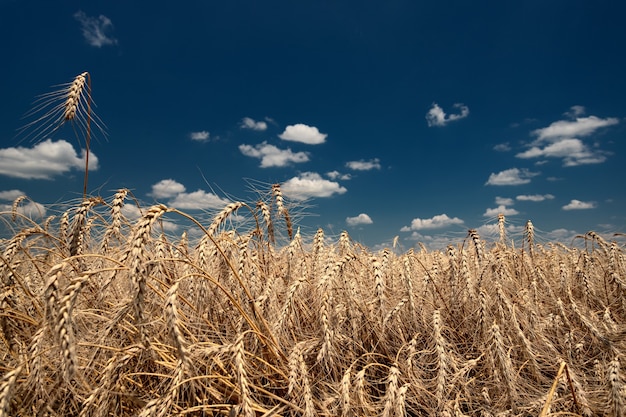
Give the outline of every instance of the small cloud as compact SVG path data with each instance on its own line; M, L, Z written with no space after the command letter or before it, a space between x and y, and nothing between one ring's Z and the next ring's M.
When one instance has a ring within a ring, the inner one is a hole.
M443 110L438 104L434 103L428 112L426 116L427 121L429 127L435 126L442 127L453 121L459 120L465 118L469 115L469 108L461 103L457 103L453 105L453 107L460 110L460 113L447 115Z
M507 185L517 185L526 184L531 182L530 178L539 174L531 172L526 169L511 168L497 173L491 173L485 185L494 185L498 186Z
M554 199L555 198L553 195L549 194L544 194L546 195L519 195L515 198L519 201L523 201L540 202L546 200Z
M519 214L519 212L513 208L509 208L504 205L499 205L498 207L494 208L488 208L483 215L483 217L496 217L500 214L502 214L506 216L510 216Z
M355 217L347 217L346 219L346 223L350 226L355 226L359 225L372 224L373 222L370 217L366 214L362 213Z
M326 176L332 180L351 180L351 175L349 174L343 174L338 171L335 171L337 170L326 173Z
M100 48L105 45L112 45L117 44L117 39L107 34L113 27L111 20L107 17L103 15L96 17L87 16L84 12L78 11L72 16L79 22L81 26L83 36L89 45Z
M251 118L247 117L244 117L241 122L240 127L243 129L249 129L257 131L265 131L267 128L267 123L263 121L256 121Z
M356 161L351 161L346 163L346 166L351 169L354 170L364 171L376 169L381 169L379 158L375 158L368 161L364 160Z
M282 134L279 135L279 138L289 141L299 142L312 145L324 143L327 135L319 132L318 128L302 124L288 125Z
M32 148L16 147L0 149L0 175L25 179L50 179L54 176L63 174L74 169L84 170L85 164L85 151L82 151L80 157L76 152L71 144L64 140L53 142L50 138L37 144ZM89 171L98 170L98 157L94 154L90 152L89 167Z
M177 195L182 193L186 190L184 185L175 181L171 179L164 179L153 185L152 186L152 192L147 194L157 199L164 199L171 198Z
M312 197L330 197L336 194L344 194L348 190L336 182L335 182L324 179L317 173L311 172L306 172L290 179L281 185L281 189L285 195L294 200L305 200Z
M511 151L512 148L508 142L504 143L498 144L493 147L494 150L500 152L506 152Z
M514 200L512 198L496 197L495 202L499 205L509 206L514 204Z
M191 132L189 135L190 139L195 141L204 142L209 140L210 135L208 131L199 131L197 132Z
M584 202L579 200L573 199L568 204L562 207L562 209L567 211L572 210L579 210L592 209L597 207L597 204L594 202Z
M405 226L400 229L404 232L410 231L414 231L428 229L437 229L446 227L457 224L462 224L465 222L457 217L451 218L445 214L440 214L428 219L423 219L417 218L413 219L410 226Z
M254 158L261 159L261 163L260 167L264 168L273 167L283 167L288 165L291 163L301 163L309 161L308 153L304 152L292 152L291 149L282 150L277 147L266 142L263 142L255 146L245 144L239 145L239 149L243 155Z
M0 191L0 200L9 201L13 201L17 199L19 197L27 195L22 191L16 189L14 190Z
M215 194L202 190L198 190L190 193L182 192L176 195L173 199L168 202L168 205L176 208L188 210L196 210L219 209L223 208L231 202L219 197Z

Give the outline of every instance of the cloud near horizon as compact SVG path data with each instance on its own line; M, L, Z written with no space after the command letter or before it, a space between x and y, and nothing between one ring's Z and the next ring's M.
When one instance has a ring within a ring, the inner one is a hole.
M156 199L163 199L168 200L166 204L179 209L196 210L213 209L222 209L231 202L229 200L222 198L211 192L207 192L203 190L198 190L190 193L186 192L186 187L182 184L172 179L163 179L152 186L152 192L148 194Z
M369 215L368 215L364 213L360 213L358 216L352 217L348 217L346 218L346 222L348 226L355 226L360 225L373 224L373 222Z
M562 207L562 209L566 211L573 210L580 210L593 209L597 207L597 204L594 202L584 202L579 200L573 199L568 204Z
M327 134L320 133L317 127L310 126L303 124L288 125L282 134L278 137L283 140L303 143L312 145L324 143L327 136Z
M336 182L323 179L318 173L312 172L305 172L288 180L281 185L281 189L286 196L294 200L302 201L314 197L330 197L336 194L340 195L346 193L347 189Z
M427 219L416 218L412 220L410 226L405 226L401 228L401 232L415 231L427 229L437 229L447 227L453 225L459 224L463 224L465 222L458 217L451 218L446 214L439 214L441 215L436 215L431 218Z
M93 17L87 16L83 11L78 11L72 16L79 22L81 26L83 36L89 45L99 48L106 45L115 45L119 41L107 33L113 29L112 21L107 17L103 15L99 15L98 17Z
M54 141L48 139L38 143L31 148L19 147L6 148L0 149L0 175L25 179L42 179L49 180L55 176L63 174L75 169L84 171L85 163L85 151L82 149L80 157L76 152L72 144L64 140ZM89 171L96 171L99 167L98 157L90 151L89 162Z
M239 149L243 155L261 160L260 168L277 167L283 167L288 165L291 163L301 163L309 161L308 153L304 152L293 152L290 148L283 150L264 141L262 143L255 146L244 144L239 145Z
M435 126L437 127L441 127L445 126L451 122L459 120L468 117L469 113L469 108L465 105L461 103L455 103L453 106L454 108L459 109L460 113L447 115L441 107L437 103L433 103L432 106L426 115L427 122L429 127Z

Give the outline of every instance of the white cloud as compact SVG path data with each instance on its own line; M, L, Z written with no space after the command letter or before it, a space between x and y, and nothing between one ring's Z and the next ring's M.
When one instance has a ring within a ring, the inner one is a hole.
M500 214L502 214L506 216L510 216L519 214L519 212L513 208L509 208L504 205L499 205L498 207L494 208L488 208L483 215L483 217L496 217Z
M496 197L495 200L496 204L500 205L509 206L514 204L514 200L511 198L500 197Z
M595 116L590 116L586 117L580 117L573 121L560 121L554 122L548 127L535 130L531 133L538 137L538 141L549 141L560 140L563 138L582 137L590 135L600 128L617 124L620 122L617 118L610 118L602 119Z
M584 202L579 200L573 199L568 204L562 207L563 210L577 210L592 209L597 207L597 204L594 202Z
M307 152L292 152L291 149L282 150L273 145L264 142L253 147L253 146L245 144L239 145L239 150L246 156L261 159L261 168L274 167L282 167L287 165L290 163L300 163L307 162L309 159Z
M312 197L330 197L336 194L344 194L348 190L336 182L335 182L324 179L317 173L311 172L305 172L298 176L290 179L281 185L281 189L285 195L294 200L305 200Z
M171 179L164 179L153 185L152 186L152 192L148 194L153 197L159 199L166 198L171 198L181 193L185 192L185 186Z
M428 126L444 126L453 121L463 119L469 115L469 108L461 103L457 103L453 105L453 107L459 109L461 113L447 115L439 105L434 102L431 108L426 115Z
M518 185L530 183L532 177L539 174L531 172L526 169L511 168L497 173L491 173L485 185Z
M404 232L409 231L414 231L426 229L435 229L442 228L457 224L464 224L463 220L456 217L451 218L445 214L440 214L428 219L423 219L417 218L413 219L410 226L405 226L400 229Z
M249 129L257 131L265 131L267 128L267 123L263 121L256 121L251 118L248 117L244 117L241 122L240 127L244 129Z
M89 45L100 48L105 45L112 45L117 44L117 39L107 34L113 27L111 20L107 17L103 15L96 17L87 16L84 12L78 11L73 16L81 25L82 32L83 36Z
M195 141L204 142L209 140L210 134L208 131L199 131L195 132L191 132L189 136L190 136L191 139Z
M503 143L495 145L493 148L495 151L502 152L506 152L511 151L511 147L509 143L507 142L508 143Z
M18 197L27 195L22 191L21 190L13 189L15 190L1 191L0 192L0 200L11 201L15 201Z
M543 157L563 158L564 166L574 166L588 164L602 163L607 159L606 152L596 149L592 150L579 139L565 138L550 144L542 148L534 146L524 152L516 154L516 157L524 159Z
M44 205L32 201L24 202L17 207L17 213L31 219L40 219L46 216L47 211ZM0 211L12 211L12 204L0 204Z
M357 216L353 217L347 217L346 219L346 223L350 226L354 226L368 224L372 224L373 222L370 217L366 214L362 213Z
M173 199L168 202L168 205L180 209L202 210L207 209L221 209L228 205L230 201L219 197L213 193L207 192L203 190L199 190L189 193L183 192L176 195Z
M332 180L351 180L351 175L349 174L343 174L338 171L335 171L337 170L326 173L326 176Z
M302 124L296 124L294 125L290 125L286 127L284 132L278 136L283 140L299 142L312 145L324 143L327 135L319 132L318 128Z
M525 201L540 202L546 200L552 199L556 198L552 195L550 194L546 194L544 195L519 195L515 198L520 201Z
M347 162L346 165L349 168L355 170L364 171L376 169L381 169L379 158L375 158L368 161L364 160Z
M53 176L62 174L74 169L84 170L85 162L85 153L83 150L80 157L69 142L62 140L54 142L49 139L37 144L31 148L17 147L0 149L0 175L18 178L29 179L51 179ZM94 154L90 152L89 165L89 171L98 170L98 157Z

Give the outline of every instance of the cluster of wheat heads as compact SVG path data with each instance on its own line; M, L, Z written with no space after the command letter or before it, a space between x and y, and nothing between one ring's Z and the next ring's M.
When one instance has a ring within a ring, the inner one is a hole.
M373 251L352 241L346 232L332 239L321 230L307 238L293 228L278 185L255 205L235 201L204 223L163 204L142 208L142 216L134 220L124 217L124 204L132 204L125 189L108 199L89 197L55 218L36 223L19 215L20 198L3 220L18 226L15 233L1 243L0 339L0 416L165 416L169 415L322 416L624 415L624 357L626 306L626 270L622 246L591 232L582 237L588 245L575 248L557 244L538 244L531 224L522 249L513 248L504 237L490 245L471 230L464 244L443 250ZM193 225L180 237L164 234L162 222L173 217L186 218ZM252 221L235 223L231 218L247 216Z

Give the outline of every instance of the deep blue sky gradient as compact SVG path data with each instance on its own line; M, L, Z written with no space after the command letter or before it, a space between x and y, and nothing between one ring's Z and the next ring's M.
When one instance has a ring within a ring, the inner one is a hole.
M98 157L100 168L90 174L90 190L108 197L119 187L127 187L148 204L156 200L151 187L166 178L183 184L188 194L199 189L225 198L254 199L247 178L271 185L313 172L348 189L344 194L310 198L302 225L310 231L322 226L329 234L347 231L356 239L373 247L388 244L398 234L405 248L422 241L436 246L465 236L469 227L488 234L494 219L485 212L498 206L496 197L509 198L511 236L519 236L522 225L530 218L546 240L565 240L585 231L625 232L626 128L626 44L625 5L616 1L435 2L397 1L285 1L179 2L65 1L0 0L0 32L4 65L0 66L0 88L4 98L0 121L1 149L36 146L15 136L35 98L89 70L98 114L107 126L108 138L93 142L91 151ZM560 121L573 123L578 119L614 120L610 125L574 135L592 154L605 156L601 162L564 166L565 157L519 158L539 136L533 132ZM0 174L0 193L19 190L41 204L75 199L82 188L82 171L77 167L46 179L17 178L9 173ZM258 146L264 142L282 149L308 153L309 161L263 168L260 160L243 154L239 145ZM106 17L111 23L103 32L114 43L94 47L84 36L76 12L90 18ZM313 145L279 139L288 125L304 124L328 135L323 144ZM536 173L526 185L486 185L490 175L514 168ZM426 116L435 103L448 115L461 115L461 103L470 114L441 126L429 126ZM414 219L429 220L441 214L461 220L445 227L405 229ZM378 161L381 167L366 171L350 170L347 161ZM69 141L80 154L79 144L69 130L60 130L49 139ZM244 117L268 123L265 131L240 128ZM366 213L373 223L349 226L345 219ZM520 201L518 195L553 195L541 202ZM189 134L204 131L211 134L206 142L191 141ZM594 208L563 210L573 200L589 204ZM325 173L350 174L351 179L330 179ZM508 144L507 151L495 151L494 146ZM581 106L579 115L573 115L571 106Z

